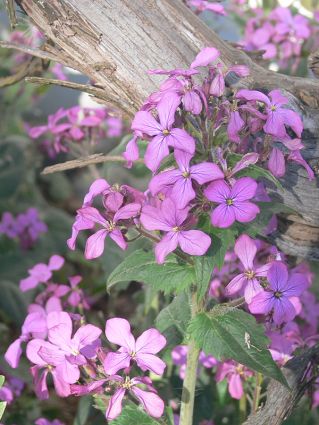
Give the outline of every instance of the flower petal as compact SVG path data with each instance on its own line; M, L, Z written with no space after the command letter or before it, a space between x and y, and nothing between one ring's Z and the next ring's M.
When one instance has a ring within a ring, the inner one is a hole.
M245 201L250 199L254 197L257 189L257 182L251 178L249 177L243 177L236 181L234 185L231 190L231 198L237 201Z
M143 353L157 354L166 344L166 338L156 329L152 328L145 331L137 338L136 343L136 352Z
M131 128L135 130L141 131L143 133L151 136L155 136L161 133L162 128L159 122L155 120L155 119L150 112L144 111L141 111L137 112L133 120Z
M224 175L224 174L216 164L211 163L207 162L203 162L192 166L190 167L191 178L201 185L209 182L214 180L223 179Z
M84 254L86 259L93 259L97 258L102 255L104 251L105 239L109 232L107 229L100 229L95 233L88 238L86 242L85 250L85 254Z
M212 223L215 227L224 228L230 227L233 224L235 220L235 215L233 206L229 206L224 203L217 206L213 211L211 215L211 221Z
M107 338L110 342L126 348L130 352L135 352L135 339L131 332L131 328L129 323L126 319L118 318L113 318L106 321L105 334Z
M107 420L112 420L119 416L122 410L122 403L126 390L123 388L119 388L110 399L109 402L105 415Z
M173 128L170 133L166 138L167 144L175 149L181 150L186 152L192 155L195 153L195 142L194 138L185 131L185 130L177 128Z
M230 197L230 190L231 192L229 185L224 181L226 180L218 180L209 184L207 188L205 189L204 194L208 200L219 203L224 203L226 199Z
M146 165L151 171L155 172L158 168L161 162L165 157L169 155L169 150L167 141L167 137L165 137L161 134L154 137L148 145L144 156L144 160Z
M122 369L130 367L131 357L127 351L124 352L111 352L107 353L105 358L103 362L104 370L107 375L112 375Z
M158 375L162 375L164 372L166 366L165 362L158 357L153 354L143 353L138 352L136 356L136 362L139 367L144 371L148 370Z
M191 230L187 231L180 231L178 234L178 242L182 250L186 253L190 255L194 255L199 256L205 254L211 244L211 238L205 233L199 230Z
M161 417L163 415L164 409L164 403L162 399L156 394L152 392L145 391L135 386L134 385L131 389L132 393L138 398L146 412L151 416L157 418Z
M177 248L178 244L178 239L177 232L172 232L170 231L164 236L160 242L156 244L155 249L155 255L157 263L161 264L164 263L166 256Z

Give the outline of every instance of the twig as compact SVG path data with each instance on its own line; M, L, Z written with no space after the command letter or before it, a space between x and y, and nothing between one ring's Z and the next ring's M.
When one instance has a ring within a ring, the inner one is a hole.
M17 24L17 19L16 15L15 4L14 0L5 0L6 7L12 31Z
M32 48L28 46L20 45L15 43L3 41L0 41L0 47L8 49L12 49L20 51L26 54L28 54L39 58L47 60L58 61L58 58L54 55L43 50L42 49Z
M69 170L76 168L82 168L92 164L95 164L107 162L118 162L123 163L127 160L120 155L116 156L105 155L101 153L97 153L99 154L94 154L89 156L85 158L81 158L64 162L65 163L55 164L56 165L45 167L41 174L45 175L53 173L58 172ZM135 161L135 162L140 164L144 162L141 158Z
M32 83L43 85L56 85L76 90L82 91L104 100L109 100L104 90L101 88L96 87L84 84L81 84L69 81L39 77L26 77L25 81Z

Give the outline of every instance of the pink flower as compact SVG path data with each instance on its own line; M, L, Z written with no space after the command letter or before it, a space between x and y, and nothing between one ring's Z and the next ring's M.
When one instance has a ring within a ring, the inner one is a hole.
M190 68L205 67L216 60L220 55L220 53L216 48L212 47L205 47L199 52L190 66Z
M161 359L155 356L166 344L166 338L155 329L149 329L141 334L136 341L132 334L129 322L127 320L119 318L113 318L106 321L105 333L108 340L113 343L122 347L116 352L108 352L103 364L105 372L111 376L121 369L128 368L133 360L144 371L149 370L158 375L162 375L166 365Z
M175 169L163 172L153 177L149 185L149 188L152 194L155 195L163 190L163 188L171 186L172 190L170 194L171 199L178 205L180 209L185 208L189 202L195 198L196 194L191 181L194 180L201 185L214 180L223 178L224 175L217 165L209 162L204 162L190 166L191 155L177 149L175 152L175 156L179 169Z
M277 324L281 324L293 320L297 313L295 308L298 308L299 300L298 298L306 288L308 284L306 277L299 273L294 273L289 276L286 265L280 261L275 261L268 270L267 277L269 284L267 290L259 292L252 300L248 307L250 311L255 314L267 314L272 313L274 322Z
M140 219L143 226L148 230L159 230L167 232L160 242L155 246L155 254L157 262L160 264L164 262L167 255L179 246L186 254L199 256L205 254L211 243L210 237L203 232L198 230L186 230L185 228L189 210L190 208L178 209L175 203L170 198L166 198L162 203L159 209L149 205L143 207Z
M28 270L30 276L20 281L20 290L24 292L34 288L41 283L45 283L49 281L52 276L52 272L61 269L64 263L64 258L58 255L53 255L50 259L48 265L41 263L36 264L34 267Z
M252 375L252 372L250 371L244 366L240 364L233 361L227 361L220 364L217 369L216 381L219 382L226 378L228 383L228 389L230 394L233 398L238 400L242 397L244 393L243 386L242 382Z
M164 97L157 106L159 122L155 120L151 113L146 111L138 111L132 123L132 129L138 131L139 131L152 137L152 141L148 144L144 158L145 159L145 163L149 169L155 172L160 164L163 158L169 155L169 145L175 149L179 149L194 155L195 149L195 141L185 130L178 128L173 128L176 110L180 103L180 97L174 93L171 93Z
M56 419L55 419L52 421L50 421L44 418L40 418L35 421L35 425L64 425L60 420Z
M107 219L101 215L99 211L96 208L88 206L82 208L77 211L77 217L72 229L72 236L67 242L70 249L75 249L75 241L80 230L88 229L92 229L95 224L99 224L102 228L88 238L86 243L85 252L85 259L93 259L102 255L104 250L104 245L106 236L109 236L121 249L125 250L127 247L127 243L125 240L118 223L121 220L128 220L138 215L141 205L136 203L132 203L126 205L118 210L114 215L112 219Z
M232 225L235 220L245 223L254 220L259 211L259 207L248 201L255 196L257 185L256 181L248 177L243 177L235 182L234 186L230 187L224 180L218 180L209 184L204 193L208 200L215 202L219 204L213 211L211 215L211 221L214 226L222 228L226 228Z
M119 416L122 410L122 402L126 392L129 391L132 395L136 397L141 404L144 410L151 416L157 418L162 417L164 410L164 402L157 394L155 389L152 385L151 380L147 377L138 377L131 379L127 376L125 379L118 375L113 375L109 380L116 382L118 386L118 388L110 399L108 407L106 411L106 419L110 421ZM143 390L138 386L142 384L147 386L148 391Z
M225 295L233 295L244 287L245 291L244 293L246 302L249 304L254 296L258 293L263 290L259 282L258 278L266 276L269 268L271 264L267 264L259 267L254 267L254 259L257 252L257 248L255 243L248 235L242 234L237 240L234 247L234 250L237 256L240 260L244 268L244 272L234 277L227 286L225 290Z

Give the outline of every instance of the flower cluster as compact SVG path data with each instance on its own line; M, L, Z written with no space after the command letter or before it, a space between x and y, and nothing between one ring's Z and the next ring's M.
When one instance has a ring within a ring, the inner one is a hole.
M41 146L48 155L53 158L60 152L71 152L79 154L85 142L89 148L95 145L102 139L108 137L118 137L122 134L123 126L122 120L113 111L102 108L83 108L79 106L75 106L68 109L61 108L53 114L48 116L48 121L46 125L31 127L27 130L30 138L37 139L41 138Z
M22 249L28 249L32 248L38 239L40 234L47 232L47 225L40 219L38 211L36 208L30 208L24 212L19 214L15 217L9 212L4 212L1 219L0 224L0 233L5 235L11 239L18 239Z
M267 16L261 8L251 10L254 16L247 20L245 31L244 46L246 50L257 50L264 51L263 58L267 60L278 60L281 68L286 68L291 65L293 73L297 68L304 50L314 50L317 46L318 39L316 39L317 31L316 25L308 18L298 13L293 15L291 9L284 7L276 7ZM314 45L310 46L308 41L311 37Z

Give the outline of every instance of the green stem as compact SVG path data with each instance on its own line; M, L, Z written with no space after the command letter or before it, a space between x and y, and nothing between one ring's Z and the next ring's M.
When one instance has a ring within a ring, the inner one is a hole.
M239 413L240 411L239 418L239 423L241 424L246 420L247 412L247 401L246 396L244 393L239 402Z
M195 394L197 375L198 361L200 350L196 345L194 340L190 340L188 347L187 361L186 365L185 378L183 384L181 403L180 420L179 425L193 425L193 417ZM199 304L197 302L197 295L195 291L192 294L191 318L195 317L200 308Z
M263 377L261 373L257 373L256 376L256 383L253 400L253 404L252 407L253 413L256 413L258 410L260 402L261 390L261 388Z

